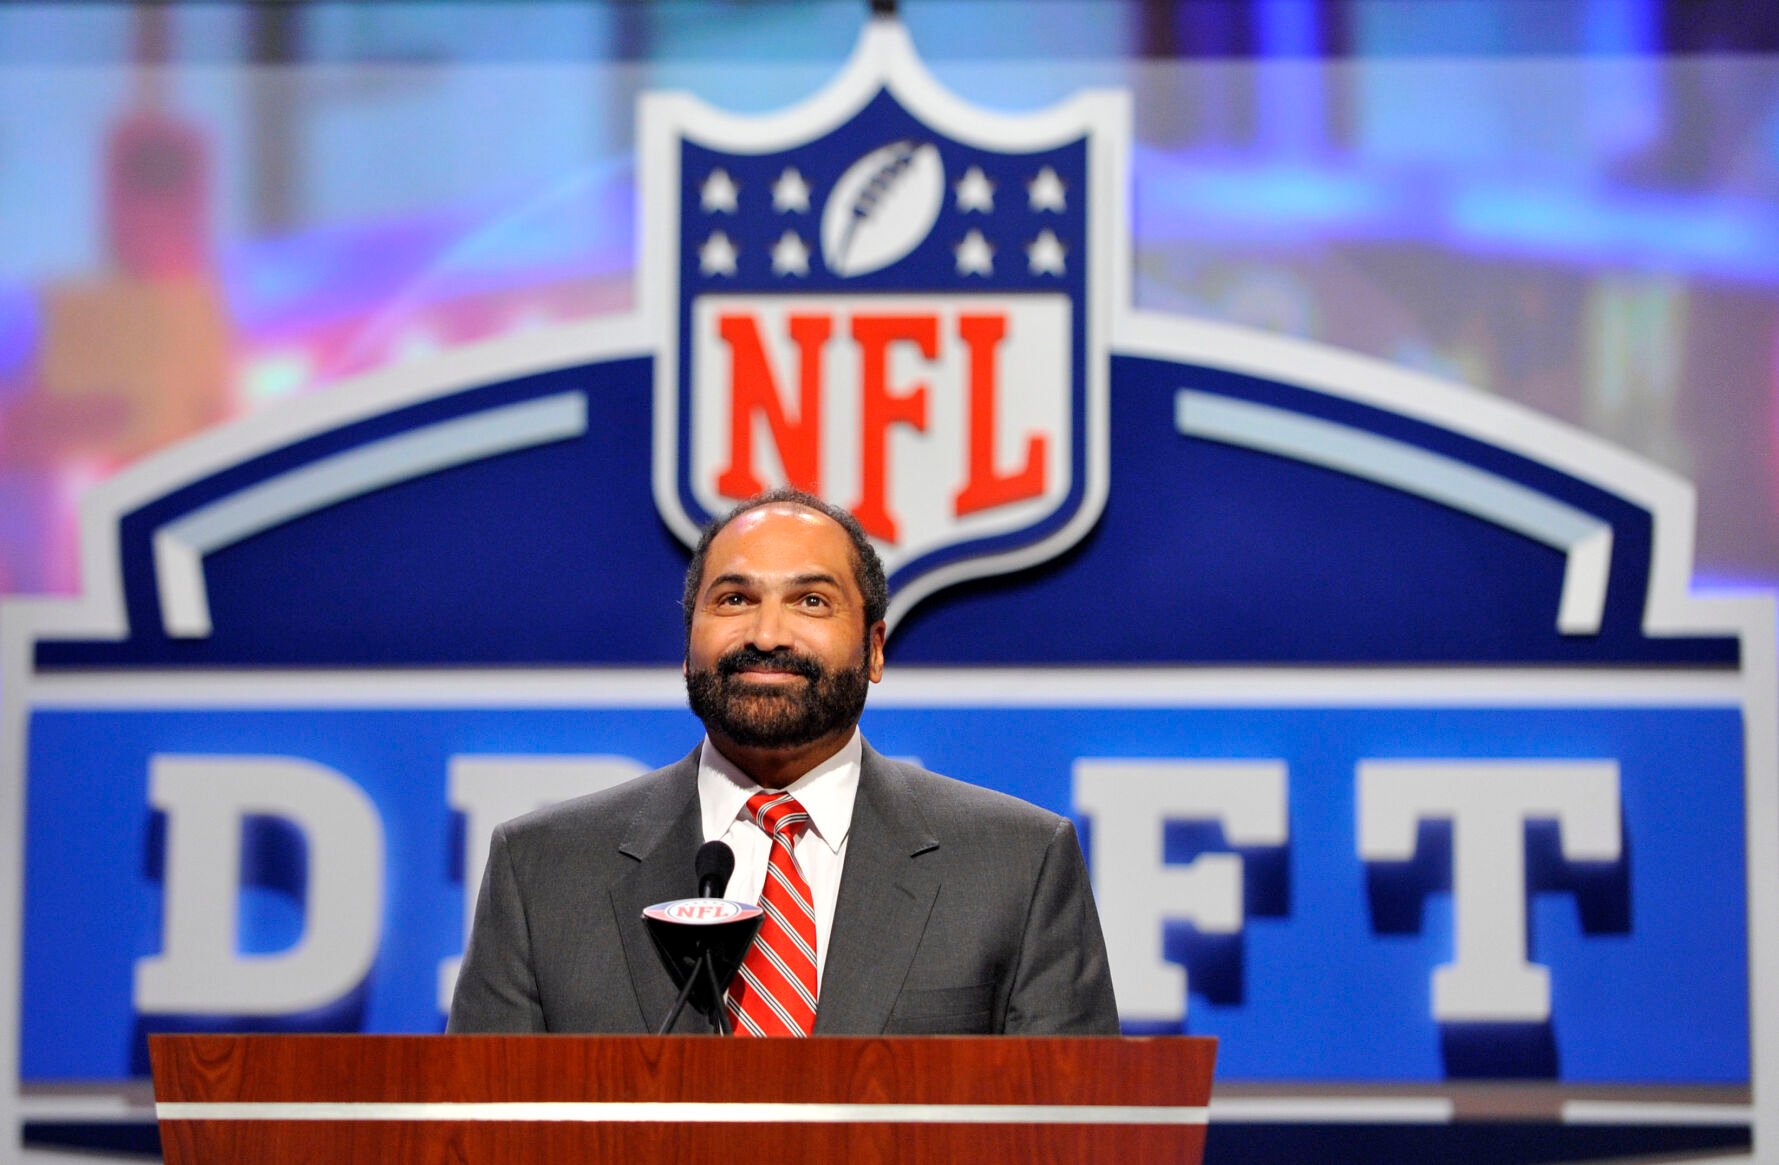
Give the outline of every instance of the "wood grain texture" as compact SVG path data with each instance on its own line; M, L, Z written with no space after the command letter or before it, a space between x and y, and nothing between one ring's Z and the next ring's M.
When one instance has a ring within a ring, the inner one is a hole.
M349 1162L495 1163L609 1161L725 1165L759 1162L771 1165L914 1165L984 1160L990 1154L1026 1165L1192 1165L1202 1157L1205 1126L869 1125L657 1125L577 1123L253 1122L162 1122L162 1139L166 1165L263 1161L294 1165Z
M1127 1038L851 1037L750 1041L692 1037L555 1036L269 1036L185 1035L149 1037L157 1100L203 1102L283 1101L288 1102L718 1101L735 1102L1200 1105L1209 1096L1215 1041L1186 1037Z
M1208 1102L1216 1042L1192 1038L827 1037L804 1040L726 1040L680 1037L520 1036L180 1036L149 1037L157 1101L194 1103L635 1102L1202 1106ZM758 1123L539 1121L357 1121L162 1120L163 1151L168 1165L226 1162L512 1162L609 1161L795 1165L956 1162L991 1153L1024 1163L1196 1163L1203 1153L1204 1125L946 1123L940 1114L927 1123Z

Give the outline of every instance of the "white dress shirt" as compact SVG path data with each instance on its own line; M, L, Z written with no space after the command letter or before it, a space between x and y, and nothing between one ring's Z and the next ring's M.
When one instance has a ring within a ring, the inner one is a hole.
M787 787L811 819L793 849L793 856L811 891L815 917L818 996L825 964L860 772L863 739L856 728L851 738L837 753ZM724 897L738 902L757 903L766 879L771 839L745 811L748 799L762 789L706 740L701 748L697 783L704 839L725 841L734 853L736 864Z

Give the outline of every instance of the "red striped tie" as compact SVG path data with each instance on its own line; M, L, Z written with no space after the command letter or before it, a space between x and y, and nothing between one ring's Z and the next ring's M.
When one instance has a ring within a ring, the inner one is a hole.
M767 875L760 902L766 916L727 994L737 1036L809 1036L813 1030L817 1004L816 933L812 895L791 851L810 818L790 793L761 792L748 799L747 812L771 838Z

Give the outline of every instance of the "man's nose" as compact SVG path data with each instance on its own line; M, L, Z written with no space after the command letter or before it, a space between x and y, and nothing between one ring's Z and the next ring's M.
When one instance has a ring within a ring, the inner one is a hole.
M791 646L791 626L783 605L769 599L758 604L749 637L752 646L765 651Z

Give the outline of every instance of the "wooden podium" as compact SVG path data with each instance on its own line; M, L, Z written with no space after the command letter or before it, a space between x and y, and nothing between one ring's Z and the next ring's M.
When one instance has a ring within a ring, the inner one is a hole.
M1202 1153L1216 1041L1207 1038L843 1037L785 1040L601 1036L292 1036L166 1035L149 1038L163 1153L169 1165L223 1162L588 1162L687 1163L1028 1162L1197 1163Z

